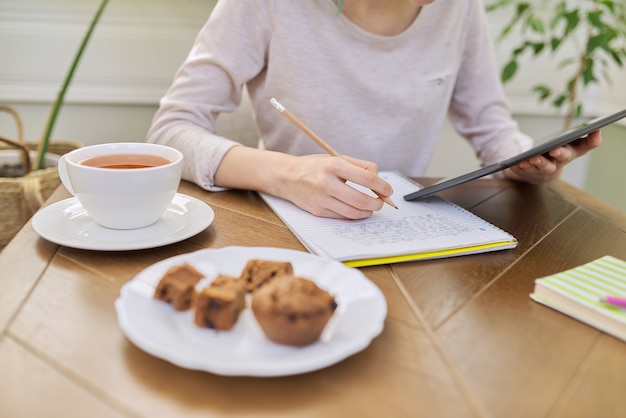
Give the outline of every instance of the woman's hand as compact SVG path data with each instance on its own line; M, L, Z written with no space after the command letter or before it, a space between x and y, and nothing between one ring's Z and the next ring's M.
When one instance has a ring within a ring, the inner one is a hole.
M559 177L563 168L566 164L600 146L602 141L600 131L594 131L586 137L581 138L566 145L552 149L546 154L529 159L505 170L505 177L515 180L524 181L533 184L539 184L551 181Z
M345 156L339 157L333 157L326 155L307 155L309 156L293 157L281 176L280 187L276 194L290 200L298 206L318 216L336 218L361 219L369 217L373 212L382 209L383 201L375 196L362 192L347 184L346 180L389 197L392 193L392 187L377 175L377 164Z

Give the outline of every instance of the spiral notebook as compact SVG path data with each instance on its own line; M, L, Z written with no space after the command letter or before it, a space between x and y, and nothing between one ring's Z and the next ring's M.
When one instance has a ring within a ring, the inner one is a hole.
M261 193L263 199L309 251L320 256L337 260L351 267L355 267L474 254L517 247L517 241L514 237L461 207L439 197L416 201L404 201L402 196L420 189L420 185L398 173L387 171L378 174L392 185L394 192L392 199L396 202L398 210L387 205L365 220L343 220L317 217L285 200Z

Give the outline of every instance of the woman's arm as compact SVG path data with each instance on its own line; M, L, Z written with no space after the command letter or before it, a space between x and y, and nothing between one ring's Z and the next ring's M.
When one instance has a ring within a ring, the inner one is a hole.
M363 193L346 184L348 180L388 197L392 192L390 185L377 176L377 166L373 163L348 157L334 157L319 154L304 156L294 156L282 153L240 146L231 149L224 157L215 176L216 183L222 186L265 192L291 201L300 207L318 216L340 218L358 219L365 218L381 208L383 204L382 200Z

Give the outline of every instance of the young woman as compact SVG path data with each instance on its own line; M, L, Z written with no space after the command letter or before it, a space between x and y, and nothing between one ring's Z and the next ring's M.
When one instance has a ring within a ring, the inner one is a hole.
M185 154L184 178L208 190L236 188L260 191L285 198L315 215L356 219L368 217L384 203L345 184L348 180L388 197L392 188L376 174L379 169L396 170L413 177L424 176L445 119L449 117L456 130L471 143L482 163L486 165L529 148L533 141L518 130L501 87L483 5L481 0L344 0L340 6L333 0L278 1L274 0L220 0L200 33L173 83L162 100L147 140L173 146ZM566 163L600 145L599 132L572 145L552 150L549 157L537 157L505 171L506 177L539 184L556 178ZM238 108L245 85L249 93L261 139L259 149L247 147L215 134L217 115ZM345 157L329 157L268 102L274 96Z

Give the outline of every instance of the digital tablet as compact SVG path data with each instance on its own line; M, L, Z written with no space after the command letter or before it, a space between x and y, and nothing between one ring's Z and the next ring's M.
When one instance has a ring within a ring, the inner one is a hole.
M404 196L404 200L413 200L425 197L450 188L497 172L520 163L535 156L544 154L553 149L584 137L590 133L626 117L626 108L620 111L610 115L597 118L577 126L571 129L548 136L541 140L536 141L534 147L513 157L504 160L454 177L445 179L434 184Z

